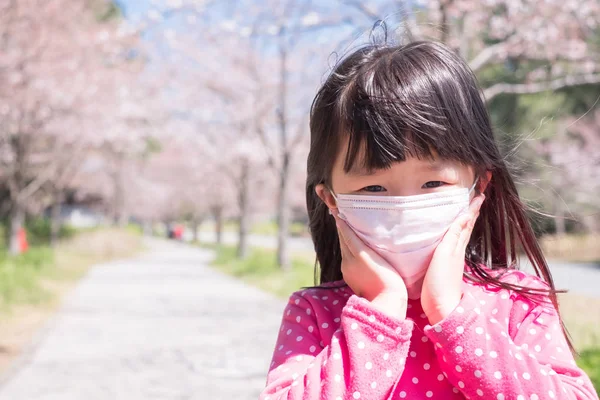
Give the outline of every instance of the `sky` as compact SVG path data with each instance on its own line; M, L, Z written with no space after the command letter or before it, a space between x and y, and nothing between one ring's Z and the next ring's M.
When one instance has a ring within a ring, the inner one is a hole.
M164 8L166 4L180 2L186 0L114 0L122 9L126 19L133 23L137 23L141 19L148 19L149 14L151 15L153 9L157 4L159 8ZM227 29L230 22L231 24L231 18L228 14L230 6L225 5L229 2L218 2L211 12L213 20L220 23L222 28ZM319 0L317 4L322 11L326 18L326 13L336 14L341 8L339 0ZM160 26L178 29L186 25L180 16L163 21ZM339 26L341 27L327 28L328 35L334 34L349 34L353 31L347 26ZM237 17L244 16L243 8L245 0L237 0L229 4L234 4L238 9L242 9L241 13L237 12ZM260 5L261 0L248 0L252 6ZM247 26L252 26L254 21L244 21ZM313 38L311 43L316 43Z
M148 0L116 0L115 2L119 5L124 12L126 18L130 19L135 20L135 17L145 13L152 8L151 2Z
M215 27L222 35L227 35L230 29L238 29L242 33L244 29L249 30L254 24L253 20L242 21L244 17L252 13L244 13L244 4L248 7L260 4L260 0L237 0L231 3L223 1L215 3L216 7L212 7L209 25ZM170 53L165 37L171 34L174 38L179 34L195 33L197 24L191 25L188 22L190 18L196 18L188 14L176 14L159 22L153 21L151 29L147 29L143 36L161 55L158 60ZM358 37L355 26L341 25L318 30L313 33L303 34L301 40L307 48L313 47L318 51L325 50L329 52L340 51L335 44L341 42L342 38L349 39L351 44ZM164 9L166 4L179 2L187 0L114 0L121 8L126 19L136 26L141 20L148 21L152 20L152 11L156 6L160 9ZM326 19L329 10L334 16L340 7L338 0L319 0L318 5ZM277 52L277 40L263 41L262 50L265 54ZM234 21L231 15L231 8L227 4L234 4L238 9L235 17L238 21ZM264 29L268 30L268 25L262 25ZM202 47L201 38L198 46ZM299 18L294 24L300 23ZM156 58L151 62L157 62Z

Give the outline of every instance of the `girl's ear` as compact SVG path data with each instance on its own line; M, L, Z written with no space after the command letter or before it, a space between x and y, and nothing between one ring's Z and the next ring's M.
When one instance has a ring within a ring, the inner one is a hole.
M315 188L316 193L321 200L325 203L330 210L333 209L337 209L336 201L335 200L330 190L323 184L318 184Z
M488 171L485 172L485 175L481 176L477 185L478 192L480 193L484 193L487 187L491 180L492 176L492 172L488 170Z

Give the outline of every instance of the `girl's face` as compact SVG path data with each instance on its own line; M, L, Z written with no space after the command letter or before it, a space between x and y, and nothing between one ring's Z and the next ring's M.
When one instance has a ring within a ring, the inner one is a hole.
M359 169L360 162L355 163L356 167L346 173L344 169L344 162L348 146L347 141L343 143L333 166L331 180L334 194L348 194L386 196L409 196L462 188L471 188L475 180L475 174L473 168L454 161L443 160L436 157L429 159L407 158L406 161L394 163L390 168L370 171ZM324 184L319 184L316 189L318 195L326 203L329 208L336 208L335 201Z

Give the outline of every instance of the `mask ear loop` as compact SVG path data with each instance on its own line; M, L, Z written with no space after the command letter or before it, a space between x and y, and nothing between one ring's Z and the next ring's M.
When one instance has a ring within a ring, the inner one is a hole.
M479 182L479 177L476 177L474 182L470 189L469 190L468 194L469 196L473 193Z
M326 186L330 193L334 199L336 203L336 207L338 206L338 202L339 202L337 197L332 189ZM333 215L330 208L328 206L328 211L329 215Z
M469 190L468 194L469 193L470 196L474 191L474 190L476 187L478 182L476 181Z

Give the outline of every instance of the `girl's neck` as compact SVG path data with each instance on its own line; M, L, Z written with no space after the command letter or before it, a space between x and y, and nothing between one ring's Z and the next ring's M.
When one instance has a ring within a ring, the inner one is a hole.
M415 300L420 299L422 287L423 285L424 277L423 277L409 287L407 287L408 298L411 300Z

